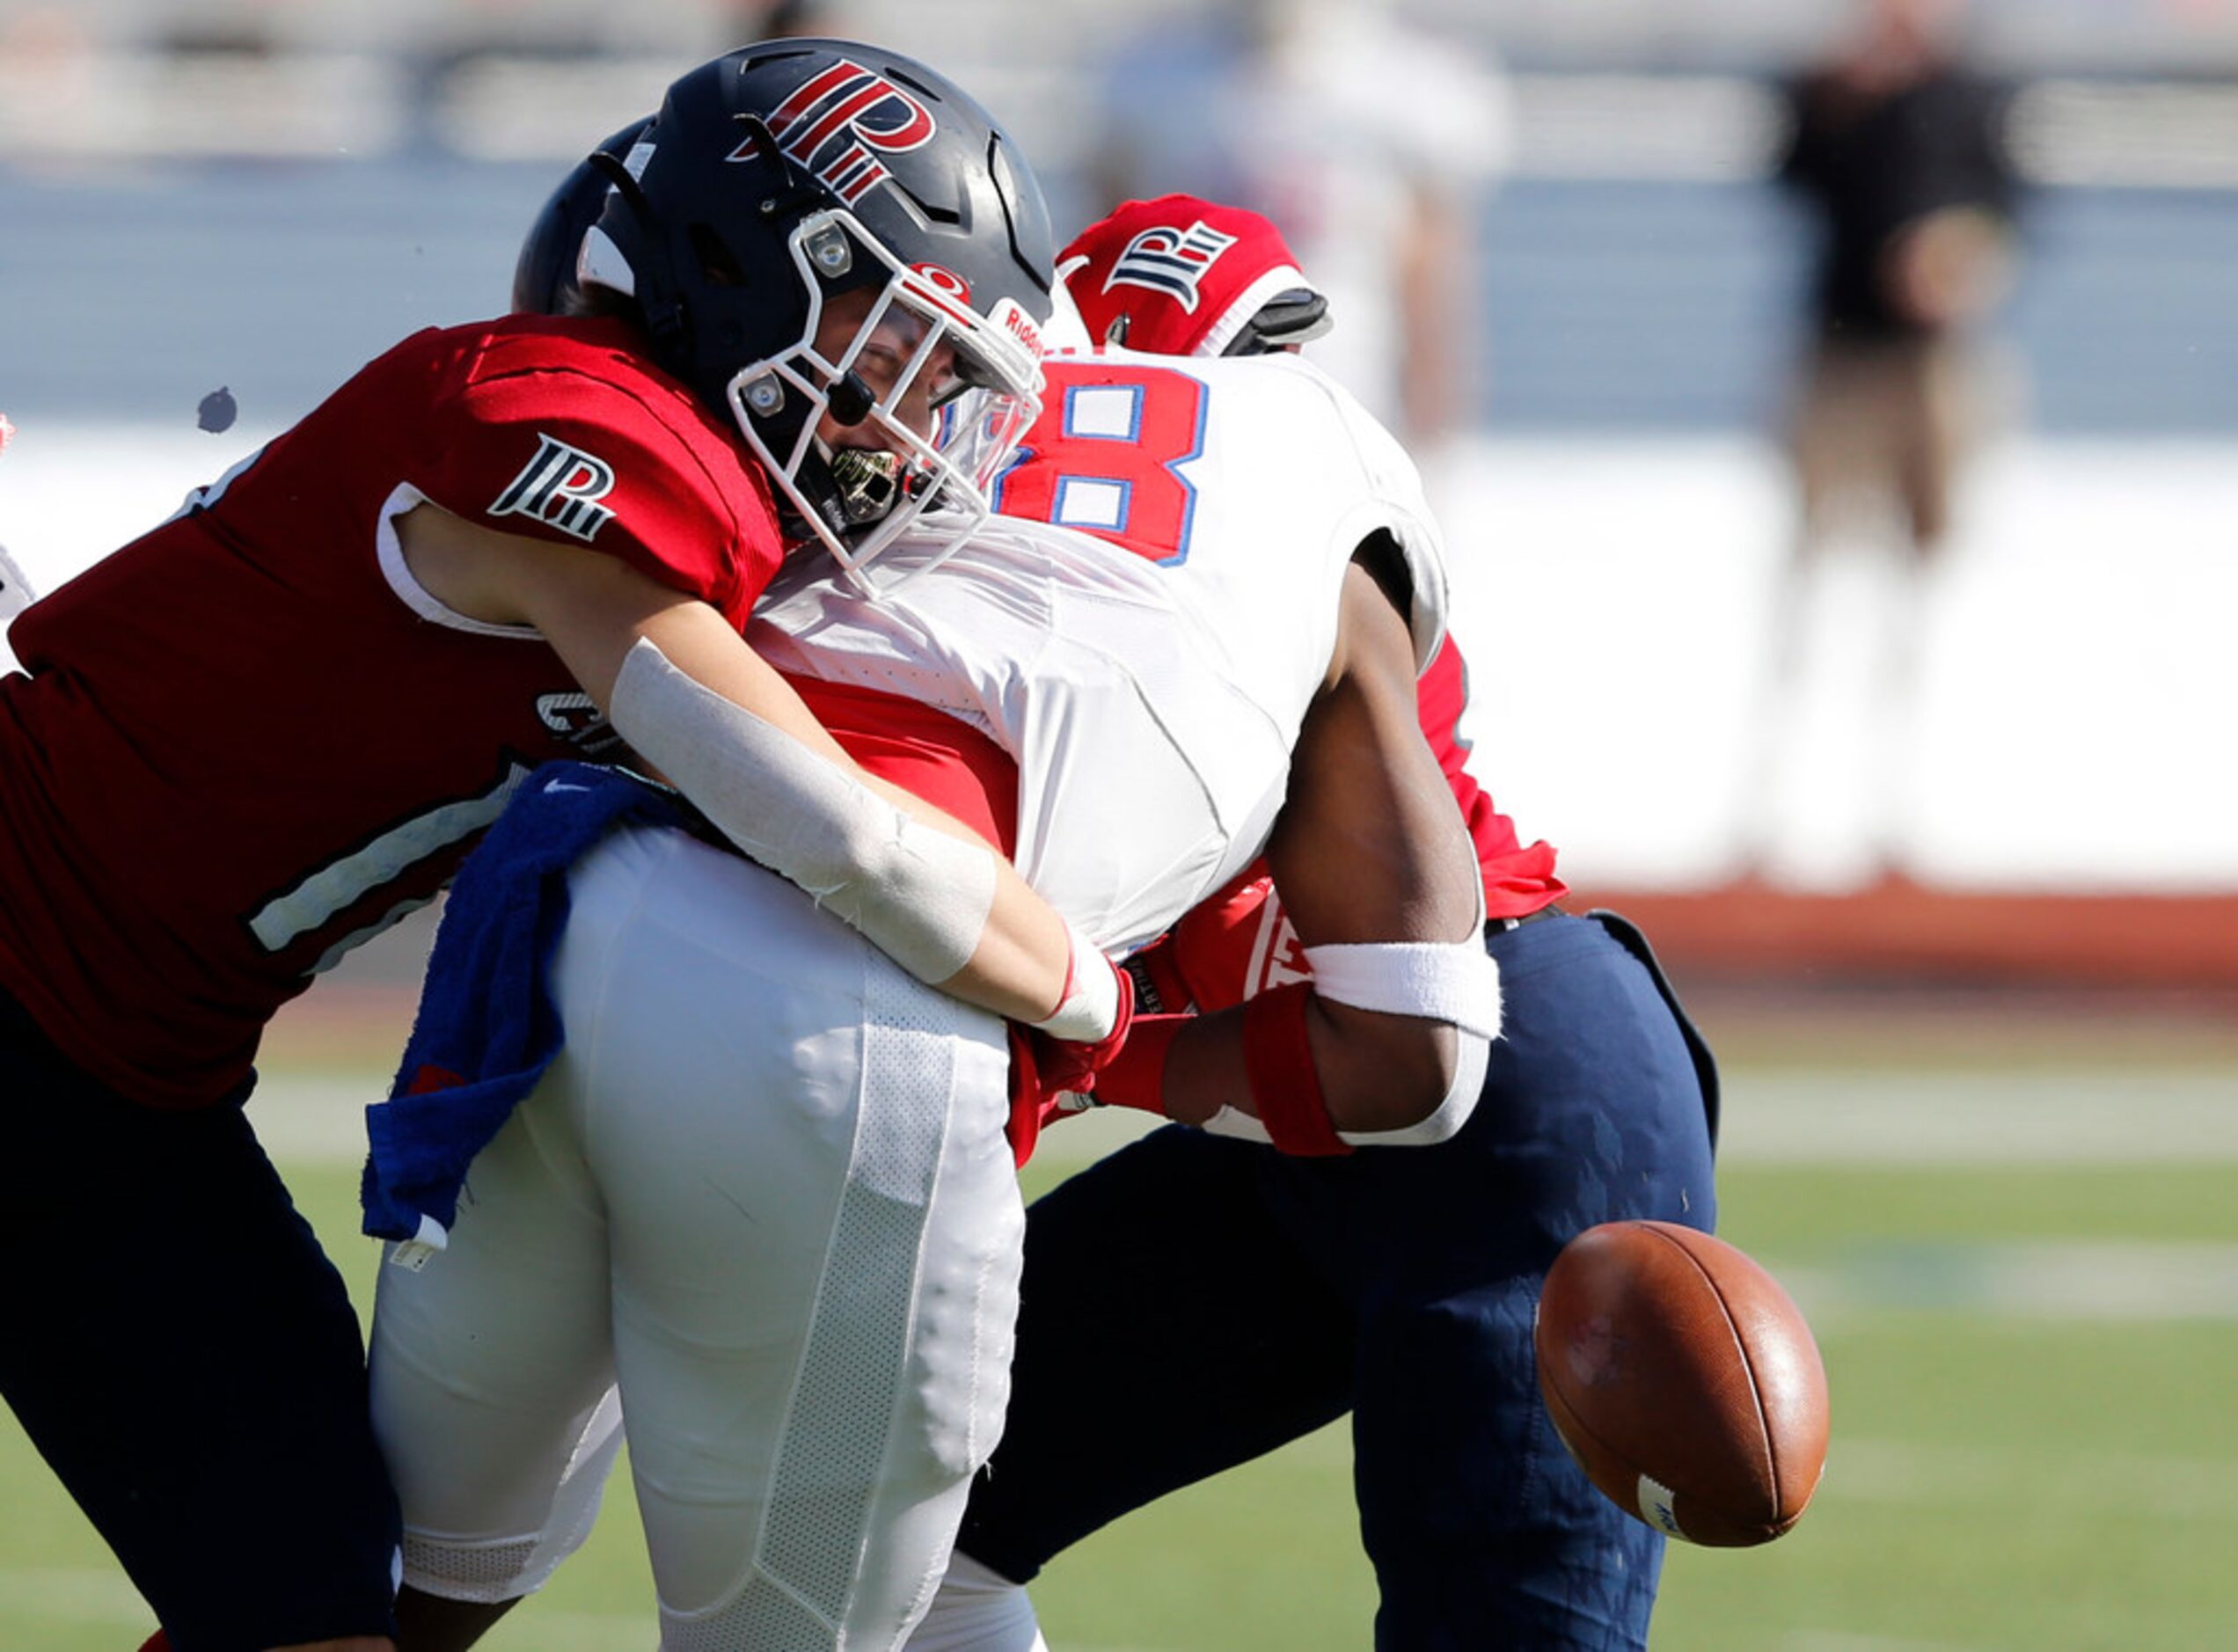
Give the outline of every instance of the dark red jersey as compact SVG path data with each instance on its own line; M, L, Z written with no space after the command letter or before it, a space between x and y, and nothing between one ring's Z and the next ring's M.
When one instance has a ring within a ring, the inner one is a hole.
M587 697L534 632L469 622L433 602L404 567L393 523L422 501L494 529L614 555L742 623L783 552L768 488L729 429L636 353L618 323L521 318L417 334L370 364L311 414L160 525L30 609L11 636L26 673L0 684L0 982L81 1066L121 1092L160 1106L207 1103L241 1083L269 1014L348 947L434 896L520 778L540 760L590 749L604 731Z

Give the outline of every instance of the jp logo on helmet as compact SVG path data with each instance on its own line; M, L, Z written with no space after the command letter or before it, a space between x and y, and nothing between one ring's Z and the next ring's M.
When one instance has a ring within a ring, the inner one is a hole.
M922 103L887 78L844 56L802 84L772 114L769 126L783 153L814 175L850 206L891 174L874 154L903 154L928 143L937 130L933 117ZM750 142L741 145L728 159L750 160Z

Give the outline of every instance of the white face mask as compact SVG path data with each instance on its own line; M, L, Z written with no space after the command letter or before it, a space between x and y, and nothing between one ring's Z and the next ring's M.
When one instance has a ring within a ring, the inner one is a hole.
M801 340L783 352L741 369L728 385L728 398L740 429L779 488L858 588L872 596L945 560L991 513L991 487L1040 412L1041 336L1034 319L1007 298L985 315L972 308L956 279L944 271L905 267L843 211L812 214L790 236L791 253L812 301ZM822 282L865 256L883 265L888 275L861 321L834 355L818 347L825 311ZM881 585L869 572L882 552L927 513L940 545ZM814 459L828 465L839 486L846 526L835 525L800 485L802 468ZM773 451L753 414L773 411L803 397L808 412L788 450ZM831 447L818 433L828 413L870 440L869 447ZM914 429L903 409L929 407L929 429ZM923 384L934 372L943 383Z

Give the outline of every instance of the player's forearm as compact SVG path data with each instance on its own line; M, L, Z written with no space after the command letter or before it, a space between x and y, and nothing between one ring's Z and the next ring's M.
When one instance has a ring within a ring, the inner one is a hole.
M1053 1013L1072 964L1071 936L1063 917L1028 884L1006 859L970 826L909 790L881 777L857 769L854 778L894 809L925 829L987 853L993 873L983 928L969 958L953 976L929 983L967 1002L1009 1019L1032 1023Z
M715 611L614 560L484 535L476 547L490 607L534 624L637 751L696 803L741 849L794 882L924 980L981 1007L1029 1022L1049 1018L1071 982L1101 988L1108 983L1077 969L1078 950L1064 924L998 854L950 815L860 770L785 682ZM1085 1019L1094 1037L1109 1029L1096 1015L1105 1001L1092 994L1065 1027Z
M1006 861L997 858L997 886L978 944L962 971L938 984L954 996L1013 1020L1034 1024L1055 1013L1071 979L1072 945L1064 922Z
M1487 1019L1496 1020L1496 988L1486 978L1493 1003L1460 1014L1466 1027L1428 1015L1363 1010L1329 998L1300 983L1273 990L1241 1005L1206 1015L1137 1017L1125 1048L1094 1082L1097 1101L1145 1110L1225 1134L1266 1141L1293 1153L1337 1153L1360 1144L1415 1145L1442 1140L1464 1123L1482 1081Z
M617 730L663 771L744 852L791 881L923 980L986 1009L1024 1020L1042 1020L1059 1005L1073 971L1074 943L1061 917L1033 892L998 853L943 812L859 770L825 737L821 750L675 665L650 638L644 638L617 673L611 713Z
M1303 1009L1313 1076L1332 1125L1341 1131L1374 1131L1403 1128L1419 1122L1436 1108L1456 1077L1457 1046L1453 1029L1438 1022L1355 1011L1310 994ZM1197 1018L1177 1036L1162 1075L1162 1100L1168 1116L1201 1125L1225 1106L1247 1117L1262 1117L1262 1103L1254 1095L1245 1035L1246 1005Z

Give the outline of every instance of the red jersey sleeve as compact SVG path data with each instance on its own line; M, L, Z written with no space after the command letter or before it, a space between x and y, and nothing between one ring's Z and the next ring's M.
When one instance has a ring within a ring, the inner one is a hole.
M569 362L544 339L484 352L430 410L432 473L417 483L435 504L497 530L584 546L618 557L662 583L706 601L741 625L782 559L783 546L764 480L735 444L724 439L677 387L609 353L598 355L599 372Z
M1521 917L1565 895L1568 888L1555 876L1556 850L1543 840L1524 844L1510 818L1497 810L1493 800L1467 770L1471 745L1460 734L1460 722L1468 705L1467 668L1450 636L1421 676L1417 689L1420 724L1459 803L1474 841L1484 880L1488 917Z

